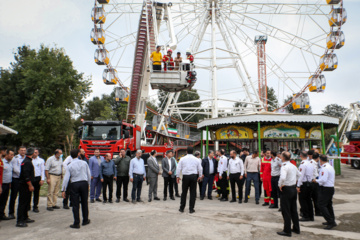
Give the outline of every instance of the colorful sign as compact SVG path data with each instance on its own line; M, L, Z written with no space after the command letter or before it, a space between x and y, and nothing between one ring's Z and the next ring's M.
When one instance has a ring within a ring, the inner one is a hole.
M219 140L227 140L246 139L253 139L253 132L250 128L238 126L230 126L216 130L216 139Z
M321 131L320 127L314 127L310 129L309 132L309 138L312 139L321 139Z
M274 126L268 126L261 128L261 138L276 139L276 138L283 139L288 139L305 138L305 129L302 128L297 126L291 126L287 124L278 124Z

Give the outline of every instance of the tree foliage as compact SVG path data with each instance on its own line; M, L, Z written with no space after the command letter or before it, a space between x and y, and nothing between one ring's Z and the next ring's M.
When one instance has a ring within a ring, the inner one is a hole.
M328 104L322 111L322 113L328 116L339 118L341 119L344 118L347 108L344 107L340 105L336 104Z
M20 134L7 137L10 143L17 145L21 144L38 146L53 151L53 148L60 145L65 141L65 137L73 131L73 126L74 120L70 117L77 107L81 108L84 100L90 92L91 80L85 77L74 68L72 62L63 49L51 48L41 45L40 49L36 50L24 45L18 48L10 68L2 71L0 82L0 113L1 119L6 121L7 125L17 130Z
M275 90L271 87L267 87L267 91L268 105L268 111L271 112L278 108L279 107L278 100L277 95L276 97Z

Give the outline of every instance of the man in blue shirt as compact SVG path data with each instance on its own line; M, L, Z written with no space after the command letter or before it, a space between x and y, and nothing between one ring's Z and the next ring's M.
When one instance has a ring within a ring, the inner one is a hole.
M94 156L89 159L89 166L91 174L91 181L90 198L90 202L93 203L96 201L101 202L101 201L99 197L101 193L102 184L100 180L100 168L101 164L104 160L104 158L100 155L100 151L101 150L97 149L94 152Z
M145 160L141 159L142 152L143 151L139 150L136 153L136 157L132 159L130 163L129 174L130 180L133 184L132 193L131 195L132 199L132 203L136 203L135 200L135 193L136 195L136 201L139 202L144 202L140 199L141 193L142 184L146 177L146 173L145 168L144 161Z
M100 166L100 177L103 187L103 202L106 203L107 201L106 190L107 192L107 186L109 189L109 203L112 203L113 183L113 179L116 180L117 178L117 172L114 161L111 160L111 155L112 154L108 153L105 156L105 161L102 162Z
M70 196L73 207L72 209L74 218L74 224L69 227L78 229L80 228L79 205L81 200L81 202L83 221L82 225L84 226L89 224L90 220L88 217L89 213L88 208L88 202L89 188L91 177L90 170L86 162L78 159L79 149L74 149L69 153L73 159L69 165L66 171L62 187L62 197L65 198L66 196L66 190L70 181L71 181L71 192Z

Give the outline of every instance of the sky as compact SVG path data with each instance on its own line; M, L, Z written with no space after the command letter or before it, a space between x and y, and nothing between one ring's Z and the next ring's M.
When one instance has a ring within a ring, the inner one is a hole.
M90 41L89 37L90 31L93 25L90 18L91 10L93 6L93 0L34 0L13 0L11 1L0 1L0 29L2 38L0 38L0 67L7 68L13 60L13 54L19 46L26 44L34 48L39 48L40 44L52 47L54 46L64 48L66 52L70 57L73 62L75 68L86 75L91 75L93 80L92 93L88 99L105 93L109 93L113 90L113 86L108 86L102 83L102 68L96 65L93 58L96 47ZM358 13L360 9L360 1L350 0L344 0L344 4L348 14L348 21L343 27L346 39L345 47L337 51L339 62L338 69L330 73L326 73L327 84L325 93L311 94L311 105L314 113L321 113L321 110L328 104L336 103L346 107L353 102L360 101L359 95L360 89L359 73L358 69L360 65L360 52L358 44L360 37L359 25L360 17ZM199 88L210 88L207 83L208 77L198 77ZM137 25L136 21L135 24L128 24L130 28ZM257 71L254 66L251 71ZM154 91L149 94L154 96Z

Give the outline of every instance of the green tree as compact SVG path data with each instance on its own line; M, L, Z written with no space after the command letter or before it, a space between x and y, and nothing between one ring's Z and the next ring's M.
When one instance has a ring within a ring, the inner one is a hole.
M347 108L344 107L340 105L336 104L328 104L322 111L322 113L328 116L339 118L339 119L343 119L345 115Z
M193 90L189 90L183 91L181 92L177 102L179 103L184 102L196 100L199 100L200 98L199 94L198 94L196 89L191 89ZM197 114L190 116L190 114L182 114L182 119L188 119L185 121L189 122L193 122L197 123L201 120L205 118L205 115ZM167 92L165 92L161 90L159 90L158 95L158 97L160 101L157 107L161 110L164 108L168 98L167 97ZM191 103L183 105L180 106L184 107L199 107L201 106L201 102L194 102L196 103ZM173 117L180 119L180 117L174 116ZM200 112L202 111L204 110L200 110Z
M269 112L273 111L279 107L277 96L276 97L275 90L271 87L267 87L267 91L268 105L268 110Z
M292 113L298 115L308 115L312 114L312 110L311 106L307 109L298 109L294 110L292 106L292 104L289 104L286 108L286 110L290 113ZM291 100L292 98L292 96L288 96L284 101L284 104Z
M10 142L16 144L34 145L43 148L43 150L52 152L54 148L64 144L67 135L73 132L74 119L72 119L72 115L77 107L81 108L84 100L90 92L91 79L85 77L74 68L72 62L63 49L51 48L41 45L40 49L36 50L24 45L18 48L10 68L2 71L0 82L0 118L6 120L8 125L17 130L20 134L13 136L9 136Z

